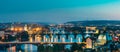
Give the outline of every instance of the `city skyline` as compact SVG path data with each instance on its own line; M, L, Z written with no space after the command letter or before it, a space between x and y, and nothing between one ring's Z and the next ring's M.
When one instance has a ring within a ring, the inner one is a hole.
M61 1L51 0L52 1L46 0L42 1L36 0L37 1L28 0L24 1L26 0L12 0L8 1L0 1L0 22L47 22L58 23L62 23L70 21L75 21L92 20L119 20L120 14L119 16L120 12L120 0L98 0L100 1L96 0L59 0Z

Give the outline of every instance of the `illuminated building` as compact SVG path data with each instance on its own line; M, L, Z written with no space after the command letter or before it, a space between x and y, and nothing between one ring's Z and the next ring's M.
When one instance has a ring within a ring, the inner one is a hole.
M99 30L97 29L95 33L98 34L99 34Z
M43 27L36 27L32 28L33 33L37 33L40 32L41 34L42 28Z
M13 31L14 30L14 26L10 26L12 27L9 29Z
M24 27L24 31L28 31L28 28L26 24Z
M101 45L105 44L106 42L106 35L100 34L98 37L98 44Z
M32 36L29 36L29 42L33 42L33 40Z
M3 36L4 36L5 32L4 31L0 31L0 37Z
M19 32L23 31L24 28L21 26L15 26L11 25L10 30L12 31Z
M33 33L32 29L31 31L30 29L28 32L29 35L32 35Z
M86 48L92 48L92 40L89 38L87 38L86 41Z
M96 30L96 27L86 27L86 30Z
M11 28L10 26L9 30L17 32L26 31L31 31L35 32L43 30L42 27L43 29L43 27L36 25L38 24L33 25L29 25L25 24L26 25L22 24L13 24L15 25L11 25Z
M23 31L23 28L21 27L12 27L11 30L14 31L19 32Z
M39 35L35 35L35 42L41 42L41 36Z

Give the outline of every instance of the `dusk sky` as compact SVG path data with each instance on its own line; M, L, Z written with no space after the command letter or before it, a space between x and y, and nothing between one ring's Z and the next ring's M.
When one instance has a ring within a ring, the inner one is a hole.
M89 20L120 20L120 0L0 0L0 23L7 22L47 22L58 23L62 23L70 21L74 21Z

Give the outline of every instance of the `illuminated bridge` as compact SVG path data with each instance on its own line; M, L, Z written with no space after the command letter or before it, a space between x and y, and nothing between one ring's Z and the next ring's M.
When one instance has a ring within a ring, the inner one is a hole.
M87 44L84 42L79 43L77 42L0 42L0 44L75 44L73 43L81 44L82 43Z

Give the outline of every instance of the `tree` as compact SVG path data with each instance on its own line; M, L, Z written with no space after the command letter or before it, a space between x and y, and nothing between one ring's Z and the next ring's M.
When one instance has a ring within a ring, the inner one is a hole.
M79 47L77 43L74 43L73 45L72 43L71 52L73 52L79 49Z
M29 36L27 31L24 31L19 34L19 35L21 39L21 41L28 41L29 40Z

